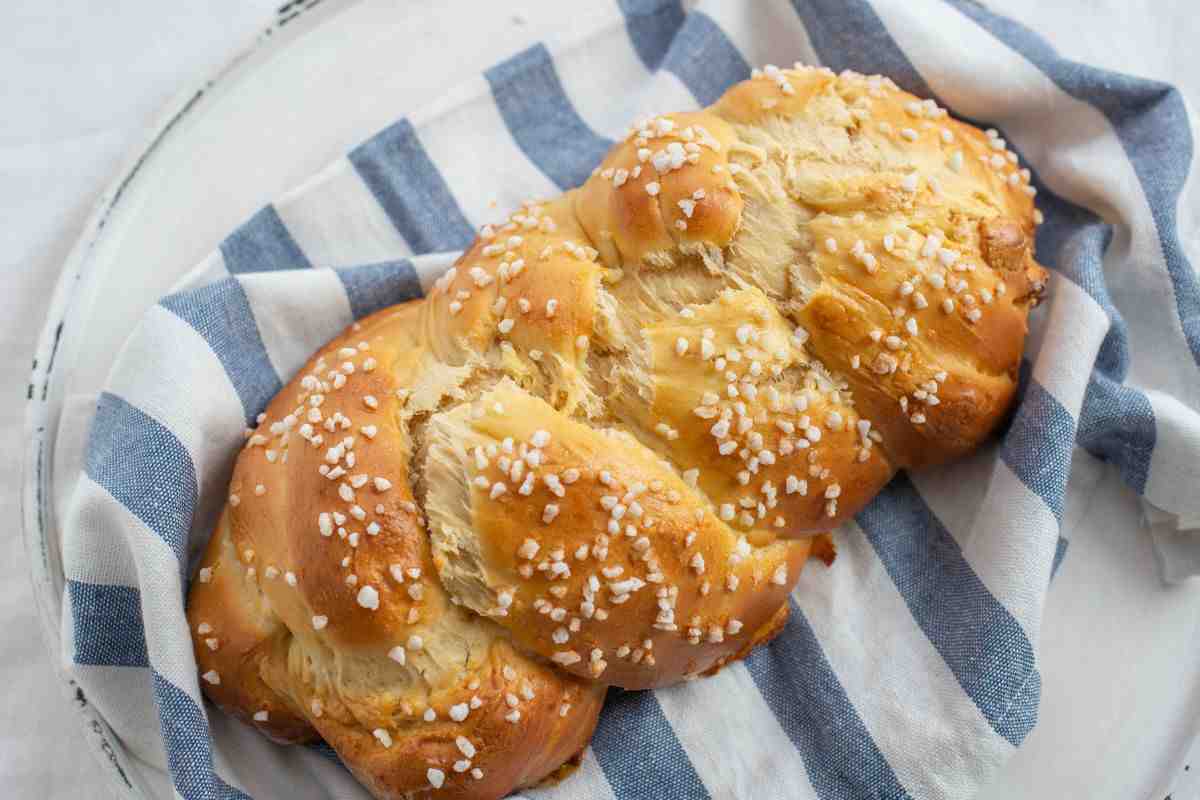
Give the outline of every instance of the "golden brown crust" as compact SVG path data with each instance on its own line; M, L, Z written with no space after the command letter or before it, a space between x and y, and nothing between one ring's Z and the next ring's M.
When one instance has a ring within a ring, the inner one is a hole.
M676 463L698 471L695 481L722 520L745 532L760 528L791 537L824 531L846 516L840 509L861 507L889 477L893 468L859 426L861 415L839 392L821 391L822 377L809 371L810 359L789 325L764 292L750 288L725 291L709 304L689 307L690 317L676 316L641 329L650 358L645 370L654 388L654 402L643 403L638 393L625 391L610 402L646 430L671 428L660 447ZM707 346L715 353L710 362L702 357Z
M206 692L215 702L279 741L304 741L320 736L330 743L354 772L381 797L402 797L431 785L429 770L437 770L447 796L497 797L538 781L586 745L602 702L604 686L578 680L513 650L498 627L455 606L440 586L407 470L413 447L401 409L426 397L397 395L397 377L424 392L456 391L453 381L434 387L413 378L424 368L405 332L416 327L416 305L380 312L324 347L269 406L262 424L239 458L230 487L230 501L202 562L204 567L189 596L189 611ZM353 362L340 389L334 389L325 367ZM342 448L334 465L329 448Z
M222 516L203 557L204 568L189 598L188 619L202 682L207 696L223 710L254 726L270 738L281 743L302 743L316 738L316 733L286 697L280 696L261 679L261 663L275 656L287 631L267 610L255 581L247 578L245 570L235 565L238 559L230 540L227 513Z
M320 718L312 718L313 727L336 751L353 774L378 797L502 798L515 788L533 786L581 751L590 739L604 698L603 687L562 678L550 665L534 665L503 643L495 644L475 677L475 689L464 686L458 695L445 697L436 720L429 723L418 717L388 727L390 743L386 745L335 702L324 704ZM463 721L454 721L445 710L457 703L465 704L472 711ZM429 770L440 771L443 783L434 788ZM506 669L520 676L515 679L505 677ZM304 696L306 706L314 697Z
M898 470L946 461L977 446L1005 414L1015 392L1028 314L1042 294L1046 272L1033 260L1034 190L1001 139L959 122L879 77L768 68L701 111L655 117L635 124L582 186L557 199L525 205L500 226L488 226L424 300L381 311L328 344L273 400L237 461L228 503L188 602L204 690L218 704L282 742L324 737L377 797L498 797L552 775L587 745L607 684L640 689L712 672L778 633L787 618L787 597L809 557L832 563L835 548L826 531L855 515Z
M439 574L450 593L509 630L515 642L577 675L633 689L664 685L708 670L742 649L785 602L808 555L808 541L778 543L768 528L740 535L719 519L703 497L636 440L621 433L600 431L560 416L548 405L504 383L472 404L441 416L430 423L428 480L437 486L426 498ZM508 480L512 469L503 441L512 441L512 457L532 461L530 444L537 443L537 465L524 468L524 475L539 477L525 494Z
M651 254L699 243L724 247L730 241L740 221L742 199L728 172L729 148L737 140L728 124L713 114L704 111L664 115L635 128L631 136L615 145L591 178L577 192L574 209L584 229L599 250L604 263L638 263Z

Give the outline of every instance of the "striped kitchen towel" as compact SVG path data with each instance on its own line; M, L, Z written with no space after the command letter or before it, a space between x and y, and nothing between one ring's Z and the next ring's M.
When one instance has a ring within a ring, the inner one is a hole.
M714 677L655 692L611 692L592 745L575 777L556 787L526 792L532 798L968 798L1010 757L1037 721L1040 684L1037 648L1047 589L1072 531L1062 529L1076 447L1110 463L1151 510L1172 577L1200 568L1198 538L1176 530L1200 525L1200 306L1193 239L1180 230L1179 204L1192 166L1193 142L1181 94L1168 86L1065 61L1035 35L967 0L765 0L757 2L618 0L596 29L525 49L385 129L236 229L182 287L152 308L120 355L96 411L86 459L64 528L66 602L61 634L77 684L113 731L114 755L134 788L172 785L179 797L366 797L326 749L277 747L202 703L183 607L191 569L212 523L244 429L311 351L349 323L385 305L420 296L479 226L526 198L553 195L582 181L630 120L646 113L708 105L756 64L800 62L886 75L966 119L999 130L1032 171L1045 221L1038 232L1038 257L1054 270L1047 306L1035 315L1020 405L1003 435L961 464L897 478L838 537L841 553L833 568L805 570L787 627L777 640Z

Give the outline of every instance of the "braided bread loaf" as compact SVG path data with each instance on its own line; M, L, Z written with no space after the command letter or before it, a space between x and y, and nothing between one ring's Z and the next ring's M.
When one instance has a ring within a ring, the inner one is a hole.
M636 125L580 188L552 201L527 205L500 227L488 226L425 299L379 312L324 347L274 400L238 459L226 507L190 595L189 616L208 697L281 742L325 738L376 796L497 797L550 776L589 742L606 686L653 687L712 671L774 635L787 615L786 599L808 557L833 558L825 532L855 514L899 469L941 462L974 448L1000 420L1013 397L1029 309L1040 299L1045 273L1032 259L1033 189L1004 143L899 90L887 79L798 68L757 73L704 111L660 116Z

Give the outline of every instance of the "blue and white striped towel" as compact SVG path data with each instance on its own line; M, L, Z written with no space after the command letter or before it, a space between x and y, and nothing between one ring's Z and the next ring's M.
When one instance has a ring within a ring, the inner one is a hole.
M580 772L560 787L527 792L533 798L967 798L1010 756L1036 722L1040 687L1037 650L1046 591L1071 531L1061 528L1075 446L1111 462L1160 522L1166 562L1181 574L1200 568L1196 538L1173 530L1200 526L1200 292L1177 211L1192 164L1193 142L1181 96L1170 87L1065 61L1033 34L967 0L771 0L759 3L617 0L606 23L573 42L528 48L387 128L237 229L177 292L151 309L118 360L99 406L65 531L66 607L62 636L78 684L116 735L113 757L135 786L152 785L165 766L180 797L365 797L326 750L275 746L203 705L183 611L189 570L214 518L243 429L311 351L356 317L419 294L449 261L444 254L467 245L473 228L529 197L552 195L581 181L632 117L709 104L756 63L800 61L885 75L979 124L997 127L1033 171L1045 220L1038 233L1038 257L1054 269L1047 308L1036 315L1020 407L1001 438L953 468L899 476L838 538L841 554L833 569L809 568L797 588L790 624L775 642L715 677L652 693L612 692Z

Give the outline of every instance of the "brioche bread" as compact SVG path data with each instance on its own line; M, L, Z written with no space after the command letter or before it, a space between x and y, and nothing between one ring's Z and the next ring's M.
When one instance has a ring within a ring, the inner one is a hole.
M377 797L498 797L553 775L588 743L607 686L652 688L710 672L773 636L787 616L786 599L809 557L833 558L826 532L860 510L898 470L942 462L973 449L1000 421L1014 396L1029 310L1041 297L1046 273L1033 259L1034 190L1001 139L954 120L883 78L799 67L758 72L707 109L638 122L582 186L554 200L527 204L501 225L488 226L424 299L378 312L325 346L272 401L236 462L228 502L190 592L189 613L204 690L214 702L283 743L324 738Z

